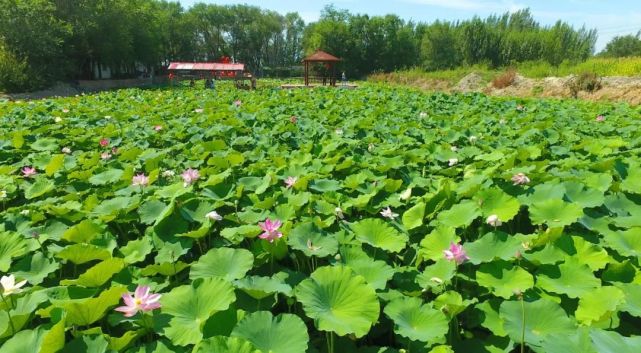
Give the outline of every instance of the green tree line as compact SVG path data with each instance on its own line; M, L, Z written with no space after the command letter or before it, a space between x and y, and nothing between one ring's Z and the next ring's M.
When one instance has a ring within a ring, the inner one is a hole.
M187 9L176 2L161 0L0 0L0 90L9 91L27 90L42 87L58 80L100 78L104 68L109 68L112 77L134 77L143 71L155 72L172 61L215 61L226 55L246 64L249 70L260 75L272 72L276 68L299 66L304 54L323 49L343 59L340 65L349 77L362 77L372 72L417 67L433 70L483 63L493 67L502 67L525 61L543 60L557 66L564 61L582 61L593 55L597 31L584 28L576 29L561 20L552 26L543 26L534 20L529 10L455 22L416 23L403 20L396 15L374 16L355 14L329 6L325 8L317 22L306 25L298 13L283 14L247 5L218 5L199 3Z

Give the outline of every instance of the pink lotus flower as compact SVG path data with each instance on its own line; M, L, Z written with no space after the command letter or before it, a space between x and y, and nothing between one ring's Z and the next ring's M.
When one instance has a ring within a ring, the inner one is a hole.
M149 182L149 178L143 173L139 174L138 174L132 177L132 186L139 186L143 187L147 186Z
M282 237L284 235L278 230L282 224L281 220L276 220L272 221L272 220L268 218L263 222L259 222L259 225L264 232L258 238L269 240L270 243L273 243L274 240Z
M184 182L184 186L186 187L192 184L201 177L200 176L199 171L191 168L190 168L182 172L181 176Z
M106 138L101 138L99 142L100 146L105 147L109 145L109 140Z
M112 154L118 154L119 151L117 147L112 147L111 152L112 150Z
M286 188L292 188L297 181L297 179L296 177L288 176L285 181Z
M37 174L37 172L35 168L31 167L23 167L21 171L22 171L22 173L25 178L30 177L31 177Z
M515 174L511 179L513 181L513 185L524 185L529 183L530 181L530 179L523 173L517 173L519 174Z
M240 100L235 100L233 104L237 107L240 107L242 103Z
M444 255L447 260L454 260L457 264L461 264L467 260L469 260L469 258L466 254L465 250L463 249L462 245L451 242L449 249L445 250L444 251Z
M297 117L293 115L289 118L291 119L289 119L292 124L296 124L297 122Z
M62 109L62 112L65 113L69 113L70 111L71 110L64 108L66 109Z
M383 209L380 213L383 217L388 218L392 220L393 220L400 215L397 214L392 212L391 208L390 207L386 207L388 208Z
M150 288L147 286L138 286L133 295L130 293L123 294L122 297L125 305L117 308L114 310L124 313L124 317L132 317L139 311L147 312L161 307L160 301L161 295L159 294L149 294Z
M599 115L596 117L596 121L598 122L602 122L606 119L605 118L603 115Z
M106 160L111 159L112 155L111 154L107 152L102 152L100 156L102 160Z
M161 126L163 125L156 125L152 128L156 131L161 131L163 127Z

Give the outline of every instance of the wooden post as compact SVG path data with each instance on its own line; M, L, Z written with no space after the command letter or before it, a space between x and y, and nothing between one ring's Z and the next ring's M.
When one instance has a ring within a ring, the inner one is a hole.
M309 71L308 66L309 65L308 61L305 61L304 64L304 82L305 86L308 86L309 84L309 80L308 76L309 74L308 69Z

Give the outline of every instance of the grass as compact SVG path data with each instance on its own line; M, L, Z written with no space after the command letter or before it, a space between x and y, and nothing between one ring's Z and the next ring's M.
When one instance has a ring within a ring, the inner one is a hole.
M532 78L541 78L553 76L561 76L576 75L586 72L593 72L600 76L641 76L641 57L611 58L593 57L581 63L564 62L557 67L553 66L546 62L539 61L520 63L514 67L520 75ZM486 83L505 73L506 68L491 68L486 65L473 65L447 70L427 71L417 68L391 73L377 73L368 78L373 81L383 81L401 83L414 82L418 80L430 80L445 81L451 84L455 84L467 75L473 72L480 74Z

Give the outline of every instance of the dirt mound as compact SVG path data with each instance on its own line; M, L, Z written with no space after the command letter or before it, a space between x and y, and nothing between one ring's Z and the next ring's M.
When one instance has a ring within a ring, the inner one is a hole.
M8 94L4 97L12 100L22 100L39 99L53 97L62 97L73 96L81 93L82 92L70 84L66 83L58 83L50 88L44 90L27 93Z
M478 73L472 72L461 79L458 83L452 90L464 92L477 91L483 89L486 85L482 76Z

